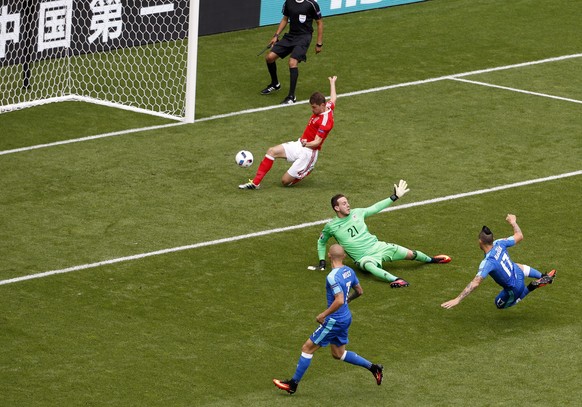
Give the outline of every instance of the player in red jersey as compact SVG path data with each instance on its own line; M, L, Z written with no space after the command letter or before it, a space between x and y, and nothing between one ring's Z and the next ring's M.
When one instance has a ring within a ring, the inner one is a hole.
M330 100L326 102L325 96L319 92L314 93L309 100L311 106L312 114L303 134L297 141L288 142L269 148L258 168L255 177L247 183L239 185L239 189L258 189L262 180L272 167L275 159L284 158L293 163L289 169L282 177L281 181L284 186L290 186L296 184L308 175L313 170L323 143L335 124L333 114L337 97L335 86L337 76L328 77L330 84Z

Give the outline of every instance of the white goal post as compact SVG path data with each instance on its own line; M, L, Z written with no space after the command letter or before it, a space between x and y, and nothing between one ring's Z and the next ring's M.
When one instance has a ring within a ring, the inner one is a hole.
M53 102L66 101L78 101L94 103L189 122L194 122L199 15L200 0L32 0L22 1L0 0L0 113Z

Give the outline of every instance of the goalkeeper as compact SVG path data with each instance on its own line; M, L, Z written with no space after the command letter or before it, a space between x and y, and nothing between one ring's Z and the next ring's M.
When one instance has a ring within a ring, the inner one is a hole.
M341 194L335 195L331 200L331 205L337 216L325 225L318 241L319 267L313 267L324 271L326 264L325 259L327 242L332 236L344 248L346 252L355 262L358 267L389 283L392 288L406 287L410 284L403 279L391 274L382 268L382 263L387 261L414 260L426 263L448 263L452 259L446 255L438 255L431 258L419 250L411 250L395 244L379 241L377 237L369 232L365 220L368 216L376 214L386 208L409 191L406 181L400 180L399 184L394 186L394 195L367 208L359 208L351 209L347 198Z

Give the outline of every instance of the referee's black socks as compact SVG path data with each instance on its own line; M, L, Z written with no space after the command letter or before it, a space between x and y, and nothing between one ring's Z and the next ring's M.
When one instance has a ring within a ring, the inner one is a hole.
M290 84L289 95L291 96L295 96L295 92L299 74L299 71L297 67L293 68L289 68L290 74Z
M277 75L277 69L276 62L272 62L272 63L267 62L268 71L271 77L271 85L275 86L276 85L279 83Z

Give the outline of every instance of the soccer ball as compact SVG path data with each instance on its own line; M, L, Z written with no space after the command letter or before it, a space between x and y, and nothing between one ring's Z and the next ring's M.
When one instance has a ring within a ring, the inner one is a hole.
M241 167L246 168L251 166L253 162L253 156L251 152L245 150L241 150L236 154L235 158L235 162Z

